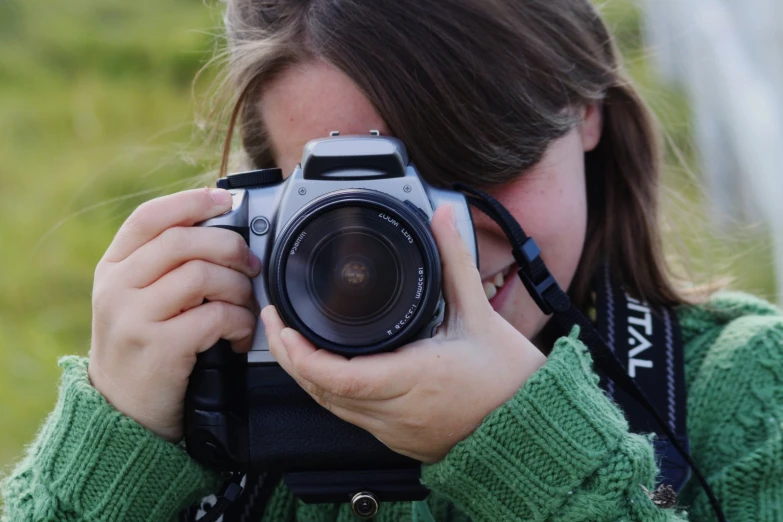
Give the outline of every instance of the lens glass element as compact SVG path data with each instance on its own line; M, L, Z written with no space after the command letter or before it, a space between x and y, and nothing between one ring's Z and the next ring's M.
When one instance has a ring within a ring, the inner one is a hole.
M289 300L294 311L315 334L331 342L347 346L364 346L376 343L395 335L415 316L422 300L425 286L425 266L418 242L399 216L389 214L371 206L354 205L335 208L322 213L309 221L300 229L287 254L284 279Z
M364 227L351 227L337 232L327 237L317 245L311 258L309 283L313 286L309 289L322 312L336 322L346 325L364 324L385 311L400 293L401 269L399 258L385 238L370 234Z

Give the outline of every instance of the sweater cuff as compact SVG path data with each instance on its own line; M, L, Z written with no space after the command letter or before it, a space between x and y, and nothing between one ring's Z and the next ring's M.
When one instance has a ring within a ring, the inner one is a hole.
M557 511L586 479L598 470L628 431L627 423L621 413L598 386L598 376L591 370L591 359L575 328L570 336L559 339L544 366L535 373L513 397L490 414L476 431L455 446L441 462L423 466L423 482L429 487L445 495L475 520L544 520Z
M219 487L218 476L203 468L187 455L182 444L175 445L157 436L130 418L115 410L91 384L87 372L87 359L71 356L59 360L63 373L57 406L43 427L20 469L38 475L34 483L49 490L44 496L38 491L28 492L30 502L34 503L36 512L74 512L85 519L109 521L170 521L181 507L198 499L205 492Z

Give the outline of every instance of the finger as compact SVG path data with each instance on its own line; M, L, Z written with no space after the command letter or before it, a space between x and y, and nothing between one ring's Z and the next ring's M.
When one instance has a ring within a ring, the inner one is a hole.
M273 306L269 306L262 310L261 317L264 324L265 332L270 350L278 363L299 385L303 389L317 401L321 405L331 410L332 405L329 399L331 394L314 384L306 380L299 375L289 358L287 352L280 335L282 331L286 328ZM307 347L313 351L318 349L311 345Z
M104 255L104 259L110 262L120 262L142 245L156 237L166 229L176 226L189 226L224 213L231 209L232 199L231 195L227 190L206 188L184 191L151 200L140 205L123 224Z
M220 301L246 308L256 317L260 311L254 297L252 283L247 276L234 270L201 260L192 260L173 270L150 286L142 290L143 300L149 303L147 309L151 319L157 321L164 321L202 304L205 299L209 301Z
M443 289L450 320L456 314L464 321L469 323L474 322L480 324L492 310L485 296L479 272L474 259L457 227L454 209L450 204L437 209L433 216L431 227L436 240L441 257L443 273Z
M298 377L289 359L285 348L280 337L281 330L287 328L279 316L274 306L270 305L262 310L260 315L264 328L270 350L275 359L285 371L295 379Z
M143 288L153 283L170 271L190 260L201 260L226 267L242 273L251 278L257 276L261 269L261 262L250 250L247 244L240 234L228 230L211 227L184 227L176 226L165 230L155 238L140 247L119 264L127 274L126 285L137 288Z
M219 301L210 301L189 310L163 323L165 329L171 334L176 335L180 345L186 347L187 355L193 356L210 348L220 339L231 341L233 350L240 352L247 351L252 345L252 340L256 322L256 316L243 307Z
M281 332L286 331L294 331L285 325L278 315L274 306L267 306L262 310L261 315L270 349L278 363L318 404L345 421L372 432L384 424L367 408L378 403L374 401L365 401L349 398L341 397L303 378L298 372L288 356L288 351L281 338ZM304 342L303 349L313 353L320 350L302 338Z
M416 363L410 355L399 353L387 353L355 357L350 359L316 347L295 330L286 327L273 307L266 307L261 315L273 355L289 374L300 382L307 381L318 389L304 387L312 394L323 396L325 394L339 398L359 400L385 400L397 397L409 391L412 386L411 380L416 374Z

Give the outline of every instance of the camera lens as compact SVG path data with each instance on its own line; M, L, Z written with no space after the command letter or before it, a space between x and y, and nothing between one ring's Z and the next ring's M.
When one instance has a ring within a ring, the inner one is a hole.
M343 354L356 354L393 349L411 335L408 330L422 327L420 315L431 315L439 293L440 263L427 223L402 202L372 191L346 191L350 194L333 195L304 209L282 235L273 253L270 271L270 289L285 321L296 328L317 345Z
M321 219L356 223L327 237L316 246L309 262L308 290L311 298L319 307L321 312L337 323L348 325L363 324L387 310L402 290L401 284L403 279L401 261L394 251L394 246L381 236L357 222L362 218L357 208L335 210L336 216L325 216Z
M340 271L340 280L351 287L359 287L364 286L369 280L369 269L366 263L358 260L350 260L340 263L341 267Z
M403 319L421 298L422 289L418 280L419 273L424 270L422 255L415 242L410 244L401 233L396 233L394 224L382 218L377 210L364 206L347 206L324 212L301 229L299 245L288 257L284 277L292 307L297 315L305 320L310 328L326 340L348 346L361 346L377 342L388 336L389 327Z

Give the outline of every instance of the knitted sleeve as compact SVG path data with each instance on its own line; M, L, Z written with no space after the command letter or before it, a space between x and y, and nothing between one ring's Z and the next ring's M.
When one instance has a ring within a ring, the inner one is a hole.
M641 487L652 491L656 472L653 447L646 437L629 433L627 423L619 410L598 386L598 378L591 368L591 359L586 348L578 339L576 328L571 336L559 339L545 365L528 380L515 396L490 414L476 431L453 448L442 462L423 467L423 481L432 489L446 496L475 522L504 521L670 521L685 520L685 515L674 509L661 509L654 505Z
M84 521L170 521L179 509L219 486L216 478L193 461L180 446L161 439L109 405L100 393L91 386L87 374L87 359L75 357L66 357L60 360L63 374L57 405L44 424L22 460L2 484L3 509L2 522Z

